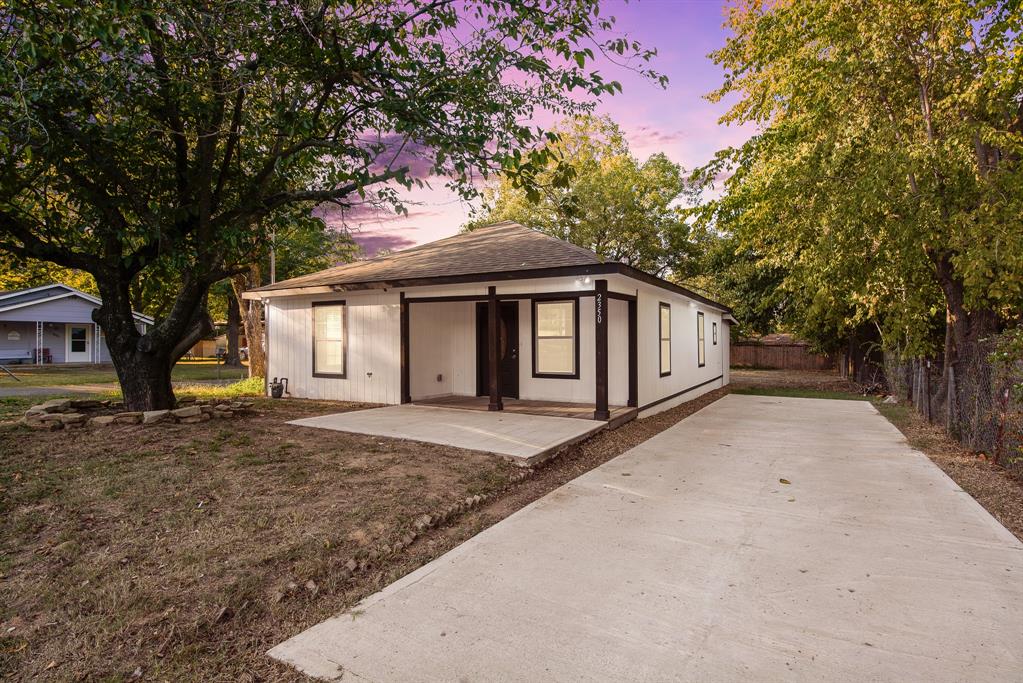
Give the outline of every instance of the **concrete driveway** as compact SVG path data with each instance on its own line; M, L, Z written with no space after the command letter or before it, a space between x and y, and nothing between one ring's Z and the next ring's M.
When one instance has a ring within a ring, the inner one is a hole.
M730 395L614 460L574 480L342 614L275 647L269 654L318 677L376 681L776 681L1020 681L1023 677L1023 546L923 455L909 448L899 433L867 403Z

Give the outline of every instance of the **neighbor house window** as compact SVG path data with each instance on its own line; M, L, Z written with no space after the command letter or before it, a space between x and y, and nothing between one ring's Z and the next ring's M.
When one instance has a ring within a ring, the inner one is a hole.
M698 363L699 367L705 366L705 326L704 313L698 311L697 316L697 330L698 352Z
M578 378L578 367L579 361L577 332L578 328L578 299L559 301L533 301L533 377L569 378L573 379Z
M346 372L347 328L345 302L313 302L313 372L313 376L345 378Z
M666 303L660 303L659 308L659 340L660 376L666 376L671 374L671 312L670 305Z
M718 345L718 327L717 322L712 322L712 339L713 345Z

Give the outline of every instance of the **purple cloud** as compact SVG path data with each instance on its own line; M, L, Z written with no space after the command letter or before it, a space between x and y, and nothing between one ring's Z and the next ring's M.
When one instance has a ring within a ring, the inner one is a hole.
M361 247L365 256L370 258L382 251L398 251L415 245L416 241L406 234L371 232L353 232L352 237ZM404 227L402 233L418 229L413 227Z

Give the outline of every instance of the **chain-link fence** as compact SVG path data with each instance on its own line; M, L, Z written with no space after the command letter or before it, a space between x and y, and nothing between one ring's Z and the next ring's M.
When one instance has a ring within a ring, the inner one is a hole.
M910 401L925 419L944 426L951 436L972 450L985 453L1001 465L1023 477L1023 356L1019 352L1019 341L1023 336L1018 330L985 340L946 370L942 362L924 359L901 360L894 354L886 354L885 367L890 393L900 401Z

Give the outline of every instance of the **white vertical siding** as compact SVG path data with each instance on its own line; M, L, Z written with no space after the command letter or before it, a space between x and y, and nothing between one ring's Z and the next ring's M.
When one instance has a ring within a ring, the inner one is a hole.
M721 349L722 363L723 385L728 385L730 382L730 336L731 324L723 322L721 326Z
M640 417L645 417L670 408L724 385L721 378L724 371L727 348L722 346L722 338L726 333L720 312L680 294L640 282L638 292L638 353ZM659 347L659 306L661 302L671 305L671 374L660 378ZM705 317L705 367L699 367L697 345L697 312L703 312ZM718 346L713 344L713 325L716 321L718 328ZM672 398L643 411L643 407L666 397ZM685 394L674 395L690 388Z
M626 406L628 401L629 375L629 363L628 302L612 298L609 303L608 339L609 357L608 361L609 399L609 405Z
M533 378L532 373L532 355L533 351L532 328L532 307L530 299L519 301L519 321L520 365L519 370L520 398L530 400L541 400L586 403L593 403L595 399L595 323L594 300L592 296L579 298L579 328L578 333L579 355L579 379L547 378Z
M291 394L298 397L390 403L400 403L400 323L398 291L372 291L329 295L273 298L268 302L270 351L268 371L271 377L289 377ZM727 330L720 312L676 293L621 276L608 276L610 290L637 296L638 343L637 348L639 407L667 397L673 397L640 413L645 416L671 407L722 385L728 364ZM475 302L423 302L410 304L410 390L414 399L449 394L470 395L476 394L476 355ZM519 299L519 396L524 399L594 403L595 395L594 298L586 296L579 299L579 379L533 378L532 373L532 307L529 299ZM313 378L311 363L312 327L311 302L334 299L348 301L348 378ZM405 290L408 297L484 295L492 283L499 294L592 291L593 283L581 278L540 279L416 288ZM612 298L609 303L609 404L626 405L628 398L628 303ZM672 305L672 374L659 377L658 330L658 304L663 301ZM706 327L706 366L697 367L697 311L704 311ZM718 325L718 345L713 344L713 323ZM697 387L676 397L679 391Z
M290 394L296 397L395 404L400 402L400 321L398 292L381 292L274 298L269 301L269 347L268 374L272 377L288 377ZM347 378L312 377L312 301L345 300L347 305Z
M409 310L410 344L410 389L413 400L451 394L470 396L476 395L476 359L475 302L412 303Z

